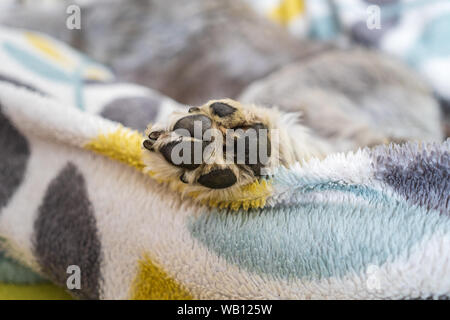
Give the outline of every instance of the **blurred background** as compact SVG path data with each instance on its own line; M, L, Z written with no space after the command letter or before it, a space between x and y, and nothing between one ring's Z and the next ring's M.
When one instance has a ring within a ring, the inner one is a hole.
M442 0L226 0L219 1L193 0L77 0L1 0L0 5L0 25L38 31L60 40L110 68L118 80L139 84L156 90L183 104L196 105L204 103L209 99L226 97L244 99L250 85L295 62L308 61L333 48L341 50L356 47L362 47L394 57L416 72L429 88L442 110L442 126L446 137L450 132L449 119L450 107L450 1ZM80 28L70 29L65 25L71 13L68 9L72 4L80 8ZM275 103L283 99L275 93ZM254 101L262 103L274 101Z

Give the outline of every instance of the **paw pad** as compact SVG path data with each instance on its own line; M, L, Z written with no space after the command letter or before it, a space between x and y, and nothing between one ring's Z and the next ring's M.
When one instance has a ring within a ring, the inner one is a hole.
M201 133L201 136L196 138L201 138L202 134L203 135L206 130L210 129L212 124L211 119L204 115L198 114L194 114L196 115L187 116L183 118L182 118L176 122L173 128L173 130L178 130L182 133L184 131L178 129L184 129L188 131L190 137L194 137L195 131L195 126L197 125L201 131L198 133Z
M220 189L227 188L233 185L238 181L235 175L232 170L228 169L216 169L206 174L201 175L198 180L198 183L208 188L215 189Z
M258 118L258 114L243 109L238 103L230 100L208 103L201 107L194 107L189 109L189 114L176 119L173 125L168 126L169 130L156 130L148 133L148 139L143 141L143 147L153 153L162 155L168 164L179 169L173 176L184 184L200 185L210 189L222 189L237 185L246 184L252 182L260 176L271 155L271 145L268 130L268 125ZM211 135L204 135L210 129L216 132ZM268 157L263 159L260 154L264 154ZM210 144L208 152L204 152ZM228 135L231 130L231 136Z
M217 102L210 105L210 109L211 109L213 114L218 116L221 117L226 117L232 115L237 109L225 103Z

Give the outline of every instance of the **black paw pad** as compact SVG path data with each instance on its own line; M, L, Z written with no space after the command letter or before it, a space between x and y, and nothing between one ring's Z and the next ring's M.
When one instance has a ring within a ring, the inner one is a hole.
M235 162L238 164L246 164L253 171L255 175L261 175L261 170L268 161L271 154L271 143L268 137L269 133L265 125L258 123L246 129L243 135L234 141L234 150ZM266 130L264 134L262 130ZM243 145L245 147L241 149Z
M159 149L160 152L168 162L175 166L183 168L189 170L193 170L199 167L202 161L203 151L210 142L196 141L188 141L181 140L170 142ZM185 152L189 152L186 155Z
M236 183L237 179L234 173L229 169L217 169L203 175L198 179L198 183L208 188L215 189L221 189L229 187Z
M257 176L261 176L262 174L262 170L264 167L262 164L258 163L256 164L248 165L256 177Z
M214 114L220 117L226 117L234 113L237 109L229 105L224 103L217 102L212 104L211 103L210 107L213 113Z
M203 134L206 130L210 129L212 124L211 119L210 120L207 116L201 115L192 115L179 119L175 124L173 130L181 129L185 129L189 132L189 136L194 137L194 125L196 124L201 126L201 132L202 136ZM197 137L196 138L200 139L203 137Z
M267 157L271 157L271 143L269 137L269 132L268 128L264 125L260 123L256 123L251 127L256 131L258 142L257 146L258 146L258 158L260 162L261 160L259 157L261 155L267 155ZM260 146L264 148L264 150L259 150ZM264 141L260 140L264 139Z

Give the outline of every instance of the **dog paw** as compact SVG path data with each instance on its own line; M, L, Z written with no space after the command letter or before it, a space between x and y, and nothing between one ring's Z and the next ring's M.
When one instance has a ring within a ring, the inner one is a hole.
M145 139L142 144L144 152L144 161L151 172L157 172L160 179L167 180L177 180L181 183L194 187L213 189L225 189L245 185L265 176L273 166L273 154L274 144L271 140L275 113L273 110L251 106L244 107L238 102L228 99L211 101L200 107L191 107L187 113L174 113L165 125L158 124L148 127Z

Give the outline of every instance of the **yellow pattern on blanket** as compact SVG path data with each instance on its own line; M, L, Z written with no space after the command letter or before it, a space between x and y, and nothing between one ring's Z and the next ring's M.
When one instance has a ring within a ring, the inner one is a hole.
M303 0L282 0L277 7L276 7L269 13L269 17L274 20L284 25L288 24L295 19L301 16L305 11L305 5Z
M139 261L138 273L132 286L132 293L131 295L133 300L192 300L193 298L190 293L151 260L148 255L145 255L143 259Z

